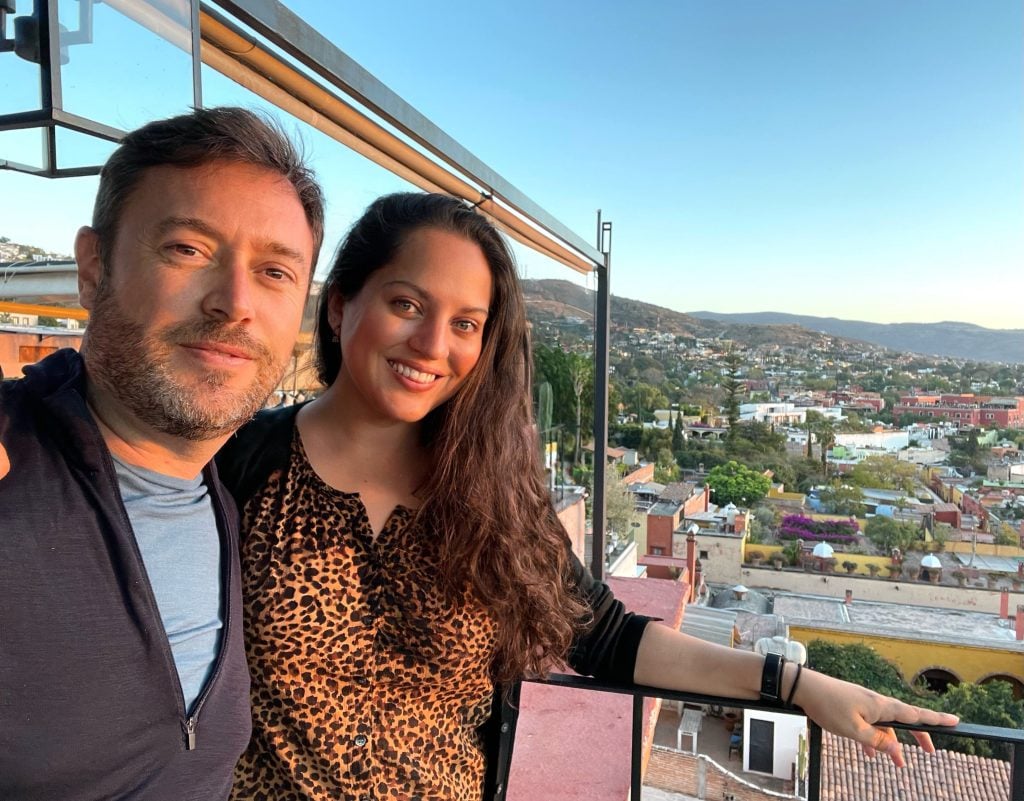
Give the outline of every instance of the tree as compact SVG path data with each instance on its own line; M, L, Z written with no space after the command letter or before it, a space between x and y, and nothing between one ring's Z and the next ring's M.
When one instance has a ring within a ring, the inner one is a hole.
M726 370L724 379L721 384L725 397L723 406L728 423L730 440L732 437L740 417L739 406L739 397L742 384L738 377L741 362L738 354L731 350L725 357Z
M753 506L768 494L771 487L771 480L767 477L733 460L726 463L713 468L707 476L707 483L714 495L714 502L719 506L724 506L730 503L740 506Z
M582 397L589 388L592 395L594 371L594 365L592 361L577 353L569 353L567 361L570 382L575 404L575 430L574 465L579 465L581 461L582 443Z
M681 412L676 413L672 432L671 447L672 452L674 453L682 449L685 440Z
M941 698L941 709L960 716L962 722L1016 729L1024 728L1024 701L1014 699L1012 686L1007 682L995 680L982 684L963 684L951 686ZM1010 760L1012 744L990 742L985 740L942 736L934 738L936 746L984 757L993 757Z
M821 640L812 640L807 645L807 666L833 677L854 683L916 705L930 705L921 702L927 697L916 692L904 681L898 668L866 645L860 644L839 645Z
M913 544L921 538L921 532L913 523L897 521L892 518L881 515L876 515L867 522L864 531L865 536L877 547L886 552L890 551L894 548L898 548L905 553Z
M546 382L550 385L552 393L552 405L551 426L561 426L564 431L571 435L571 441L564 444L574 449L574 463L578 464L583 436L582 432L591 429L593 422L592 404L583 401L593 393L593 363L582 354L565 352L560 348L537 344L534 349L534 384L538 387Z
M835 482L819 491L818 496L826 512L835 514L856 516L861 514L864 510L863 503L863 494L859 487Z
M659 483L668 484L678 480L679 476L679 466L676 461L671 450L667 448L663 448L658 451L654 474L654 480Z
M764 423L753 421L738 422L731 431L727 445L730 454L740 460L746 462L768 455L785 455L785 435L774 431Z
M634 497L614 470L609 470L606 474L605 486L606 490L606 522L608 530L616 532L620 537L625 537L633 528L633 523L641 523L641 515L635 511Z
M671 453L671 432L667 429L652 427L648 427L643 429L641 437L641 441L639 452L642 458L648 461L656 461L661 451L666 450Z
M893 489L908 493L912 493L915 487L918 469L914 464L901 461L891 456L870 456L858 463L846 476L847 481L851 484L866 488Z
M816 439L820 448L820 460L823 472L827 475L827 453L835 444L835 432L833 420L812 410L807 412L805 427L808 433L808 445L807 454L808 458L813 458L813 440Z
M994 542L996 545L1011 546L1015 546L1019 545L1021 539L1019 533L1009 524L1005 522L1001 522L998 528L994 533Z

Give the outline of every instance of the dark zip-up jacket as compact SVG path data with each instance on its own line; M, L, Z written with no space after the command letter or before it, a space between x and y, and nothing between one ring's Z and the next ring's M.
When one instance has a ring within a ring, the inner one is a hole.
M605 583L596 580L574 556L571 561L572 581L593 612L593 624L575 641L568 658L571 667L578 672L625 684L632 683L637 651L645 628L652 618L627 611ZM274 471L285 468L288 462L298 406L292 406L262 412L228 441L216 458L225 484L237 500L240 508L259 490ZM489 801L501 801L504 797L514 742L518 710L519 684L505 691L500 687L494 694L491 718L479 729L486 756L486 774L483 798Z
M10 473L0 480L0 800L13 801L128 799L135 801L217 801L228 797L234 765L247 744L251 729L248 676L242 640L237 515L211 464L204 471L221 537L224 631L214 671L188 718L169 643L120 494L110 454L85 403L84 364L76 352L62 349L26 371L26 378L0 384L0 440L11 462ZM189 571L189 554L182 553L179 569Z

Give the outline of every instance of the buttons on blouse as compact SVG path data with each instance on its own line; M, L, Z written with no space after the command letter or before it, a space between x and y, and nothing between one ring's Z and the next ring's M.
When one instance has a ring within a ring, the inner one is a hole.
M360 734L355 737L354 740L355 745L359 747L363 747L367 745L369 739L364 735Z

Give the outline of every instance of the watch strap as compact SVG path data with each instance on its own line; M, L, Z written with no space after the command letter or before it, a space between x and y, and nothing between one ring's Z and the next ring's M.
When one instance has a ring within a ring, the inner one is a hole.
M782 702L781 689L784 666L786 661L779 653L767 653L765 659L761 677L760 700L766 703L777 704Z

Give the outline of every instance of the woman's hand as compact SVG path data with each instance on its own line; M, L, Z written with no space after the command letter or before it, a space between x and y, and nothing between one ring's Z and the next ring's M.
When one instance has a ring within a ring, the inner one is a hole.
M905 765L902 746L892 728L874 725L880 722L896 722L926 725L955 725L960 721L957 716L914 706L880 694L857 685L804 669L793 701L819 726L835 734L855 740L861 744L866 755L872 757L877 753L887 754L898 768ZM929 733L910 731L919 746L929 753L935 752Z

